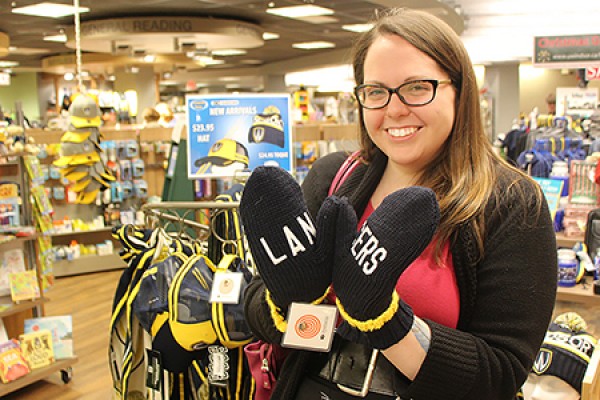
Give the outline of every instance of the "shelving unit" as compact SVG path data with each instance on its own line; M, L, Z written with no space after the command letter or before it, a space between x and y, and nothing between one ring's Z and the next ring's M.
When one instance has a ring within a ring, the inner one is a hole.
M47 300L41 289L39 298L31 300L14 303L9 295L0 297L0 302L3 306L0 310L0 317L5 327L9 338L17 338L23 332L25 319L44 316L44 304ZM21 209L21 223L31 225L33 221L30 194L31 184L29 180L22 155L14 158L1 160L0 165L0 175L2 179L16 182L19 186L22 200ZM70 381L72 374L71 366L76 362L77 357L55 361L51 366L33 370L27 375L6 384L0 384L0 397L17 390L37 381L45 378L56 372L60 371L62 380L66 383ZM0 256L3 252L13 249L23 249L25 268L36 270L39 282L41 276L40 257L37 244L38 235L34 233L26 236L0 241ZM30 228L30 225L22 225L20 229Z
M93 255L85 256L72 260L61 260L54 263L53 270L55 277L59 277L125 268L126 264L118 255L116 251L108 255ZM78 243L87 245L99 243L109 238L116 246L118 242L111 237L112 226L100 229L74 232L56 233L51 235L53 245L69 245L70 241L75 239Z

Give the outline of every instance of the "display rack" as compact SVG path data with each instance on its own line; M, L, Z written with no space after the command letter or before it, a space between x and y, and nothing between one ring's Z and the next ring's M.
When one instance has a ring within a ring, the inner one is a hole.
M40 297L30 301L22 301L14 304L9 296L0 297L0 303L9 305L0 312L0 317L4 324L9 338L17 338L24 330L24 323L25 319L44 316L44 304L47 300L41 290ZM31 184L25 166L23 155L17 155L0 160L0 175L3 180L11 180L19 185L22 200L21 209L22 223L21 230L29 232L33 224L33 212L31 208L30 192ZM77 358L74 357L57 361L46 367L37 369L14 381L0 384L0 397L15 391L60 371L63 382L68 383L72 376L72 365L77 362ZM41 275L40 258L37 243L37 234L33 233L26 236L0 242L0 254L10 249L21 248L24 252L26 268L36 270L39 282Z

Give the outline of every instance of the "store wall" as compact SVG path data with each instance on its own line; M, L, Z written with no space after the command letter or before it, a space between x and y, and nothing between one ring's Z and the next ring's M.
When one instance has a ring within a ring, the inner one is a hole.
M38 79L38 74L34 72L15 73L11 78L11 82L10 86L0 86L0 104L4 112L12 115L15 110L15 105L17 101L21 102L24 114L29 120L40 120L41 112L39 108Z
M524 64L519 67L520 79L520 111L526 115L530 113L534 107L538 107L540 113L544 114L548 112L545 100L549 93L556 93L556 88L561 87L577 87L578 83L575 70L574 69L568 70L568 73L564 73L559 69L551 69L535 68L530 64ZM593 87L600 88L600 81L595 80L588 83L588 87Z

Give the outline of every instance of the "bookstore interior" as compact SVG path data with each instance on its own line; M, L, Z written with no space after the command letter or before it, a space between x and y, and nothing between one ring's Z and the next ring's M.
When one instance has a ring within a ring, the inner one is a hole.
M600 400L600 254L600 33L590 18L600 7L591 1L576 14L561 9L556 16L569 23L543 21L545 29L529 30L522 38L520 28L540 24L533 5L523 12L516 0L347 1L220 2L158 1L143 7L112 0L102 2L59 0L45 3L29 0L0 5L0 194L0 396L9 399L41 398L47 385L70 394L67 398L222 399L268 399L272 375L251 362L271 362L244 320L242 292L255 274L238 208L245 184L256 167L275 166L284 169L301 185L316 160L335 151L355 152L359 147L360 107L356 98L348 51L359 32L369 29L367 16L388 5L423 9L446 21L461 37L473 61L480 93L480 108L485 133L496 153L539 183L546 198L556 233L557 288L553 322L520 398L534 400L532 389L548 376L567 382L566 397L545 398ZM95 330L105 348L90 350L79 333L78 316L51 313L59 289L79 278L91 280L114 273L105 316ZM547 338L567 332L591 347L571 354L577 364L566 379L557 367L543 366L543 353L556 344L555 359L561 360L563 348ZM76 382L85 372L106 386L100 395ZM164 325L185 354L162 352ZM86 371L84 360L94 350L105 366L102 371ZM58 6L63 13L52 16L34 5ZM203 346L192 343L190 337L205 337ZM491 28L501 23L507 25L500 34ZM287 14L297 8L313 14ZM190 361L182 370L181 358ZM24 25L33 27L23 35Z

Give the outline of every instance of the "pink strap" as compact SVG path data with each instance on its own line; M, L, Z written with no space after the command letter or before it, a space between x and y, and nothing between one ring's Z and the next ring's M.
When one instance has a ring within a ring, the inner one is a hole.
M330 196L336 192L346 179L347 179L360 163L359 159L360 149L351 154L344 162L340 167L331 183L328 193L328 196Z

